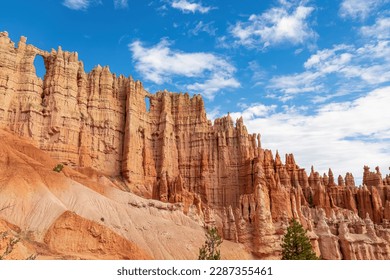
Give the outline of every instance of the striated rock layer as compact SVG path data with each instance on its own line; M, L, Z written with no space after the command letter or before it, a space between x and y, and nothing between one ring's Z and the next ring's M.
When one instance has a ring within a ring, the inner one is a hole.
M326 259L390 259L390 175L383 177L378 167L374 173L364 166L363 187L357 187L352 174L335 177L331 169L322 176L312 168L309 175L297 165L292 154L287 155L283 164L278 152L274 157L272 152L261 147L260 134L249 134L241 119L233 121L229 115L211 122L207 119L201 95L176 94L165 91L150 94L144 89L141 82L111 73L108 67L97 66L89 73L85 73L77 54L60 50L44 51L26 43L26 38L22 37L16 48L5 31L0 36L0 128L7 128L16 134L27 138L57 161L84 171L93 168L112 178L123 178L122 190L130 191L146 198L152 198L167 203L179 203L184 213L209 225L217 225L227 240L243 244L259 258L279 259L281 239L291 218L297 218L307 230L317 254ZM36 76L33 62L36 56L43 56L46 72L43 81ZM110 244L110 252L125 241L116 245ZM56 235L61 229L61 225L56 225ZM150 108L146 107L146 99L150 100ZM148 251L142 256L154 255ZM88 224L87 232L94 225ZM53 248L61 248L49 242Z

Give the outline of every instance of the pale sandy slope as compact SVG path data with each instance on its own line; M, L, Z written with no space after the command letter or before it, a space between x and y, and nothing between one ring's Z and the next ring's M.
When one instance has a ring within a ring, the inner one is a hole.
M25 253L16 254L13 258L22 258L31 255L31 250L38 254L38 258L122 259L197 259L198 249L204 241L204 231L200 223L183 214L180 205L174 205L141 198L129 192L122 190L103 175L89 169L83 170L83 174L67 167L60 173L53 171L53 167L58 163L29 142L6 131L0 129L0 210L0 219L6 222L0 232L12 233L20 239L19 246L25 246ZM246 259L252 257L240 245L224 241L221 255L228 259ZM0 245L0 253L5 250L4 245ZM18 226L11 229L11 225Z

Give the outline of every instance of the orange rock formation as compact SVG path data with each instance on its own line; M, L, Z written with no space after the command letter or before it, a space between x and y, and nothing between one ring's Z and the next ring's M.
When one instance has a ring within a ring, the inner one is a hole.
M163 91L152 94L147 92L139 81L110 73L109 68L98 66L89 73L85 73L76 53L61 50L46 52L26 43L26 38L22 37L16 48L5 31L0 36L0 127L25 138L35 145L36 150L25 144L17 146L17 153L3 148L0 164L0 207L14 202L14 207L0 212L0 217L24 230L32 228L37 240L57 252L85 259L94 252L105 252L93 258L193 258L197 253L196 245L202 240L201 225L217 225L225 239L236 243L236 248L245 248L258 258L279 259L281 239L291 217L297 218L308 231L316 252L325 259L390 259L390 176L383 178L378 168L373 173L365 166L362 187L357 187L351 173L336 178L331 170L322 176L312 168L309 175L297 165L292 154L286 155L284 164L278 153L274 157L272 152L261 147L260 134L249 134L241 118L234 122L229 115L211 122L207 119L202 98L198 95L178 94ZM51 174L63 179L59 185L46 178L46 172L59 161L67 166L62 174ZM47 73L42 81L36 76L33 61L37 55L43 56ZM147 211L153 221L163 219L156 224L147 224L141 219L131 223L124 218L143 213ZM182 238L190 252L178 254L173 248L177 245L176 238ZM94 200L89 200L88 210L81 208L80 200L85 199L86 193L93 193ZM21 184L26 193L16 200L17 184ZM79 230L67 231L66 223L84 227ZM193 234L185 237L176 229L181 226ZM136 233L133 237L124 230L130 223ZM1 139L11 139L11 134L2 131ZM37 207L39 199L47 201L46 207ZM64 247L56 242L65 236L67 241ZM106 241L99 243L94 237L97 233ZM14 177L22 171L28 172L28 176ZM43 221L34 221L37 211ZM79 245L81 238L89 240L87 244ZM150 99L150 108L146 108L145 98ZM110 231L96 224L106 224ZM152 232L145 237L142 233L147 230ZM74 211L77 215L70 215L67 211ZM164 234L164 239L154 237ZM241 257L251 257L246 252ZM26 161L35 163L26 166ZM129 251L121 250L125 245Z

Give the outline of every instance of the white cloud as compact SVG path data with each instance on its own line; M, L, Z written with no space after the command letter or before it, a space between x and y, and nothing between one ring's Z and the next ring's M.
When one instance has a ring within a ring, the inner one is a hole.
M64 0L63 3L63 5L70 9L77 10L87 10L91 5L96 4L102 4L101 0ZM116 9L120 8L124 8L128 7L128 0L114 0L114 5Z
M334 87L342 88L347 83L353 84L355 88L363 89L375 85L385 83L390 81L390 41L378 41L364 45L360 48L350 45L337 45L330 49L320 50L308 58L304 65L305 71L298 73L287 75L276 76L271 78L267 88L282 93L278 98L282 101L286 101L301 93L327 93L332 90L337 92L327 95L327 98L315 96L313 97L315 102L325 101L333 97L344 95ZM331 77L337 78L337 82L328 82ZM352 90L352 85L348 87ZM324 84L328 85L326 88Z
M218 117L221 115L221 110L220 112L221 107L219 106L217 106L210 110L207 110L207 118L212 121L213 121Z
M294 44L292 45L304 44L312 39L316 38L317 34L310 28L307 21L314 9L313 7L304 6L303 2L297 4L283 0L280 0L280 6L275 8L270 9L259 15L251 15L247 22L239 22L231 28L230 32L236 39L236 43L249 47L258 47L259 43L264 48L285 43Z
M378 39L390 39L390 17L385 17L383 18L378 18L373 26L364 26L361 28L361 32L364 36L377 38Z
M317 53L313 55L303 64L306 69L315 69L325 73L330 73L339 70L340 68L351 60L351 54L347 52L353 48L347 45L336 45L334 48L330 49L321 50L317 52Z
M318 82L318 78L320 77L321 73L311 72L307 71L302 73L290 75L278 76L271 78L270 83L267 87L281 92L285 95L281 97L281 101L286 101L292 98L294 94L300 93L304 93L309 92L318 91L322 89L322 84Z
M85 10L89 7L90 3L90 0L65 0L63 3L63 5L71 9L76 10Z
M128 0L114 0L114 5L116 9L125 8L129 7L128 6Z
M217 72L212 75L210 79L208 79L202 83L197 82L193 84L187 85L187 90L199 92L205 97L210 100L213 100L216 93L224 88L237 88L241 85L233 76L232 78L230 72L225 73L221 70L217 70Z
M389 0L343 0L340 6L340 8L339 12L341 17L347 18L347 17L355 19L359 19L363 20L368 17L376 10L381 6L384 4L389 2Z
M369 85L376 85L390 81L390 42L388 41L377 41L379 42L367 44L360 48L352 50L352 54L348 54L348 56L354 58L350 61L342 61L343 66L340 70L340 74L348 78L357 78ZM340 56L347 55L347 54L344 53Z
M193 3L186 0L174 0L173 2L172 0L171 6L176 9L178 9L185 13L193 13L198 12L203 13L207 13L213 8L211 7L203 6L202 4L198 3Z
M389 144L390 138L390 111L387 106L390 102L390 87L384 87L371 92L350 102L332 103L320 107L312 116L298 109L285 107L281 112L276 112L275 107L256 104L253 104L241 112L230 114L236 118L242 115L250 133L258 132L262 133L262 147L276 151L278 148L280 153L294 153L297 163L308 170L312 164L320 172L326 172L330 166L333 170L336 177L340 173L343 177L346 172L352 171L356 179L361 177L364 164L373 167L380 165L383 174L388 170L390 154Z
M142 46L142 42L136 41L130 44L130 48L133 53L133 58L136 62L136 69L143 74L147 80L152 81L157 84L161 84L168 80L173 75L177 75L189 77L194 77L202 74L204 71L211 70L214 66L208 62L219 64L217 59L214 55L200 52L198 53L188 53L172 50L169 48L170 44L166 39L162 39L158 44L153 47L147 48Z
M357 56L365 58L378 59L380 59L390 61L390 41L386 40L382 41L381 40L375 43L367 44L357 49L356 52Z
M224 88L235 88L240 86L239 82L233 76L236 70L236 68L223 58L210 53L201 52L193 53L187 53L171 49L170 44L166 39L162 39L158 44L149 48L143 46L141 41L135 41L129 45L135 64L136 70L142 74L144 79L151 81L157 84L161 84L171 81L173 77L178 76L197 79L199 81L185 86L189 90L198 91L209 99L213 99L215 93Z
M249 120L257 118L266 117L273 113L277 107L278 106L274 105L267 106L263 104L258 103L254 103L249 106L239 113L232 113L230 114L233 119L236 119L242 116L244 120Z

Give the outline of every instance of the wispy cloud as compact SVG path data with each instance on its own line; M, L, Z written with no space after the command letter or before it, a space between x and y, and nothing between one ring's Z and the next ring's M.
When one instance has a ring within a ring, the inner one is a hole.
M205 97L210 100L213 100L216 93L221 90L227 88L236 88L240 87L240 83L233 77L231 71L226 71L221 68L216 70L211 76L211 77L203 82L197 82L193 84L187 85L187 89L194 92L199 92Z
M208 13L214 7L204 6L200 3L192 2L190 2L186 0L175 0L171 2L171 6L176 9L178 9L185 13L193 13L197 12L202 13Z
M250 106L243 106L243 104L240 104L241 107L245 107L243 111L238 113L235 112L231 113L231 115L233 119L238 118L242 116L244 120L251 120L257 118L267 117L271 115L275 112L275 110L277 107L277 105L270 105L268 106L263 104L257 103L252 103L254 104L250 104Z
M203 32L208 34L211 36L215 36L217 29L218 28L214 27L214 22L204 23L203 21L199 21L194 28L190 29L189 32L191 34L196 36Z
M116 9L127 8L128 6L128 0L114 0L114 5Z
M390 87L384 87L365 94L361 97L349 102L335 102L320 106L314 113L310 115L300 108L291 107L277 108L273 105L269 106L254 103L240 112L231 113L232 117L237 118L242 115L250 132L262 132L262 141L263 147L285 153L294 153L298 164L308 169L313 163L318 171L325 172L331 166L335 174L343 174L351 170L356 177L361 177L363 164L373 167L380 165L385 172L388 168L390 153L388 142L390 138L390 112L387 108L390 103ZM361 162L356 163L357 159Z
M102 4L101 0L63 0L63 5L70 9L75 10L79 10L83 11L87 10L90 6L94 5ZM124 8L128 7L128 0L113 0L114 4L114 7L117 9Z
M264 48L285 43L296 45L305 44L309 41L315 39L317 36L316 32L309 26L308 20L314 9L313 7L306 6L303 1L299 2L296 1L290 2L286 0L279 0L279 6L268 10L259 15L252 14L249 18L247 22L239 22L232 26L230 30L231 35L235 38L235 43L249 47L259 47Z
M248 62L248 66L247 69L251 71L252 72L251 81L253 84L252 88L253 87L259 86L263 86L267 79L267 73L259 64L256 60L255 60Z
M360 86L360 90L367 90L373 87L390 81L390 42L380 40L376 42L366 44L361 47L357 47L352 45L337 45L330 49L320 50L308 58L304 65L305 71L289 75L274 76L266 87L280 93L279 98L282 102L291 99L297 94L312 92L318 94L334 91L334 95L329 95L324 99L323 97L313 96L316 101L325 101L332 97L340 96L337 87L338 85L341 89L343 84L349 83ZM330 82L331 78L336 79L337 83L334 81ZM353 93L351 86L350 93Z
M65 0L63 3L63 5L70 9L77 10L85 10L89 7L90 3L90 0Z
M390 1L388 0L343 0L340 5L339 13L341 17L346 18L358 19L363 20L370 16L371 14L384 4L389 3Z
M212 109L207 110L207 118L212 121L213 121L218 117L221 115L221 107L219 106L217 106Z
M172 81L176 77L183 77L195 79L197 81L183 86L189 90L199 92L208 99L213 99L215 94L220 90L226 88L235 88L241 85L234 77L236 68L223 58L213 54L203 52L187 53L177 50L170 49L170 44L166 39L162 39L157 45L150 47L144 47L141 41L135 41L129 45L137 71L142 74L144 79L151 81L157 84L161 84Z
M373 37L379 39L390 39L390 17L383 17L377 19L375 24L371 26L364 26L361 28L361 32L363 36L369 37Z
M306 71L306 72L296 74L288 75L276 76L271 78L270 82L267 87L269 89L275 90L283 94L278 96L278 98L280 101L284 102L293 98L296 94L303 93L323 91L323 84L317 80L321 77L321 73L318 73Z
M325 53L325 56L313 62L313 58L317 55L312 56L305 64L305 69L313 69L322 74L328 74L335 73L346 78L357 78L366 83L369 84L375 85L390 81L390 59L388 56L390 53L390 41L376 41L378 42L366 44L359 48L353 47L349 47L342 45L341 47L337 46L333 49L328 51L332 54L327 57L327 50L318 52L317 56L320 56ZM338 54L337 51L341 51Z

